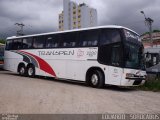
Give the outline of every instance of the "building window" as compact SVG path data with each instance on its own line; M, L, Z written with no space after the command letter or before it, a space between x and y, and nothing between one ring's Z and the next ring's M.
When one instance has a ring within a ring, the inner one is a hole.
M76 6L74 4L73 9L76 9Z

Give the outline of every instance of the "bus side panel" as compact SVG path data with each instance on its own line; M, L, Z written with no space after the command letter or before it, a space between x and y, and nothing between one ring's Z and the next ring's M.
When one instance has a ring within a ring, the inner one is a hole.
M57 78L72 79L80 80L85 81L85 75L87 70L91 67L95 65L95 61L96 62L98 63L96 59L97 59L97 52L98 48L76 48L78 49L72 48L65 48L61 49L46 49L32 50L28 50L27 49L26 54L31 54L32 56L36 56L38 57L48 64L50 68L54 71ZM39 70L38 75L46 76L51 75L46 72L46 71L44 72L43 70ZM93 60L93 62L88 60L89 59ZM37 61L38 63L40 62L38 61ZM54 77L56 76L51 76ZM98 64L97 66L99 66Z
M106 73L105 71L106 77L106 79L105 84L118 85L120 85L121 80L123 72L123 69L121 68L110 66L108 66L107 69Z
M53 60L49 59L51 60L47 60L49 64L55 73L57 78L66 78L66 61L64 60ZM53 77L53 76L52 75L52 77Z
M4 69L7 70L14 72L17 72L17 69L20 62L23 62L23 57L20 55L16 53L9 51L5 51L4 58Z
M76 61L67 61L66 64L66 75L67 79L74 79L72 80L76 79L75 80L79 78L78 76L82 74L79 72L81 72L80 68L81 69L79 65L81 64L77 64L81 62Z
M73 79L81 81L85 81L86 79L86 75L87 71L91 68L99 68L103 71L104 66L99 64L97 61L73 61L75 62L70 62L68 65L70 64L70 67L67 67L67 73L69 73L66 77L70 79L70 78Z

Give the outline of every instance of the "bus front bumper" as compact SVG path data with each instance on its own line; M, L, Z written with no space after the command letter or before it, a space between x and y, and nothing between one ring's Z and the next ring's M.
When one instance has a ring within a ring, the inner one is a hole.
M121 86L139 86L144 84L146 80L147 76L145 71L138 71L139 72L142 73L140 75L134 74L138 72L136 70L135 72L134 72L127 70L123 75L121 81Z
M132 83L132 86L136 86L143 85L145 83L146 79L147 78L126 78L127 81Z

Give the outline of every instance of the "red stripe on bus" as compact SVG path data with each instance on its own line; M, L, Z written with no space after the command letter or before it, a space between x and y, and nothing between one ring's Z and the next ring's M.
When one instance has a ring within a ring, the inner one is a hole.
M22 51L20 51L20 52L30 55L35 58L38 62L41 70L42 70L54 76L55 78L56 76L56 75L54 71L48 63L39 57L30 53Z

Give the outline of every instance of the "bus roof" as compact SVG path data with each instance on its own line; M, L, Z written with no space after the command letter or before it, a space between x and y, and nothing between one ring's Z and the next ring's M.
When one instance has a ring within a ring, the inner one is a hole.
M31 37L45 35L55 34L62 33L73 32L87 30L97 29L104 28L113 28L122 29L120 28L125 29L126 29L133 32L138 35L139 35L139 34L132 30L128 28L122 26L112 25L106 25L108 26L103 26L93 27L85 28L77 29L62 31L52 32L37 34L30 35L20 36L16 36L8 37L7 39L23 38L27 37Z

